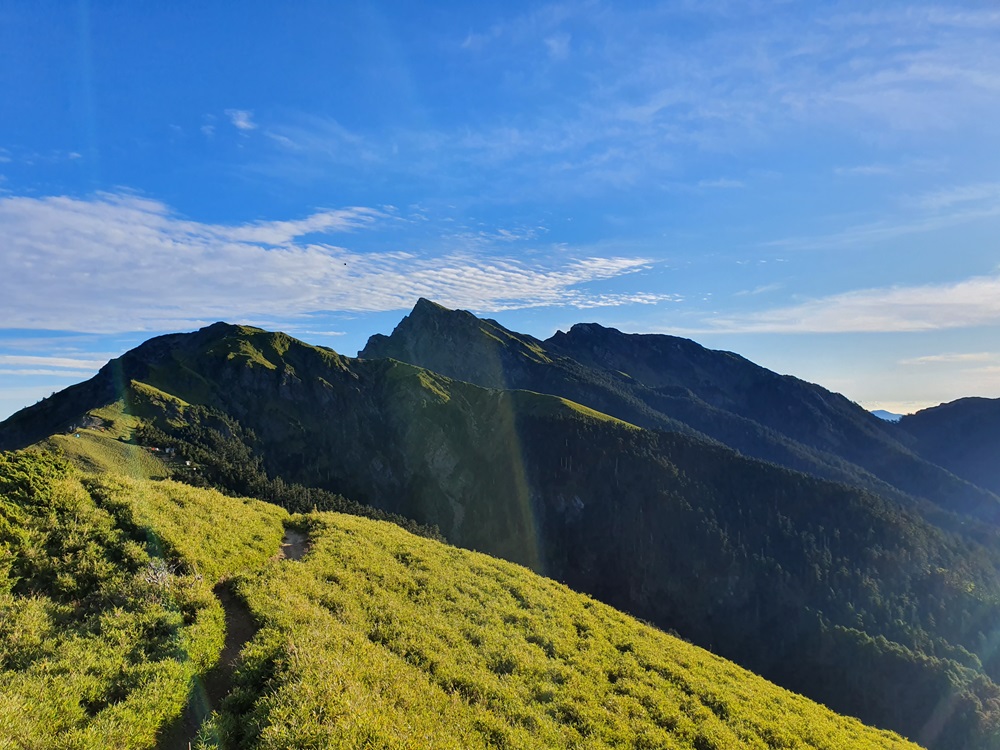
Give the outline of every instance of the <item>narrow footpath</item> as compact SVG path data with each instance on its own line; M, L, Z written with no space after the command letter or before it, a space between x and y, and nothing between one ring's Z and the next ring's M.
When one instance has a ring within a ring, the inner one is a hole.
M229 582L224 582L215 586L213 592L222 605L225 615L226 632L224 644L218 663L197 682L192 689L187 706L180 716L164 728L157 744L157 750L188 750L192 748L202 723L212 711L218 708L232 689L233 677L240 663L240 655L243 648L256 634L259 628L247 606L236 594ZM277 559L300 560L308 550L308 536L302 532L286 528Z

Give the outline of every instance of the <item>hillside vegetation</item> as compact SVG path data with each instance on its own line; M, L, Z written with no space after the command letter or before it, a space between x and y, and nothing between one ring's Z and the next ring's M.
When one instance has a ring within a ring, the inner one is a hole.
M651 431L564 396L480 387L393 359L352 359L261 329L216 324L197 332L155 338L104 367L98 376L23 411L0 426L0 443L46 432L84 467L157 477L161 467L176 478L236 495L264 497L291 512L338 511L392 522L415 532L516 562L710 649L783 686L868 723L899 732L935 750L992 750L1000 746L1000 652L995 646L1000 583L997 527L955 514L936 526L917 502L833 483L739 455L721 444L681 433ZM533 365L549 367L542 344L486 327Z
M518 566L410 534L394 524L324 512L292 517L276 506L171 482L83 474L49 453L0 453L0 748L152 748L168 723L176 718L220 653L226 618L211 586L229 579L261 628L244 649L229 697L211 714L194 743L201 748L421 747L877 748L915 748L895 735L871 729L766 682L734 665ZM300 563L276 558L284 527L291 525L307 532L311 549Z
M143 439L173 446L229 490L282 498L290 483L264 478L268 464L301 487L316 484L378 504L397 520L400 516L441 527L450 541L521 563L688 638L790 688L871 723L905 733L936 748L993 747L1000 713L1000 692L992 680L1000 671L991 635L998 596L998 557L991 548L934 527L917 513L879 497L736 456L724 448L677 434L649 432L555 397L521 391L492 391L385 360L356 363L342 375L356 396L342 400L337 387L312 384L306 362L296 362L294 381L275 366L265 382L244 369L231 376L258 383L253 391L218 388L227 410L201 406L145 415L157 426L140 431ZM335 422L327 428L314 404L324 395L338 405ZM285 422L253 410L253 401L281 404ZM931 727L924 718L944 703L952 707ZM286 504L307 511L309 503Z
M997 458L1000 453L1000 399L965 398L919 411L914 414L904 416L895 427L901 439L911 442L915 452L980 486L1000 494L1000 463Z
M147 541L145 532L98 505L77 473L49 454L0 454L0 747L29 749L114 747L150 748L162 723L184 705L192 677L216 661L224 638L223 612L208 583L191 572L178 570Z
M238 746L263 748L314 747L554 748L561 747L717 748L900 748L910 746L892 734L874 731L768 683L738 667L516 565L413 536L393 525L335 514L311 514L305 519L313 547L302 563L271 564L256 575L240 577L239 588L264 625L244 674L246 695L235 695L219 724L234 727Z

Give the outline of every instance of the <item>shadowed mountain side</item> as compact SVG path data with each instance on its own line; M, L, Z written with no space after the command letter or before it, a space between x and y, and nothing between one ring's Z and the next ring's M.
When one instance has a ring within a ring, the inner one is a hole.
M898 424L898 429L911 444L915 452L927 459L980 486L1000 493L1000 399L966 398L923 410L903 417Z
M577 324L567 333L559 332L543 343L550 349L592 367L624 371L647 386L666 393L685 388L706 404L749 419L804 445L857 466L909 494L930 499L948 509L971 513L995 521L1000 520L1000 507L996 495L969 484L973 477L957 472L950 474L951 465L936 460L934 455L911 450L906 441L900 441L894 425L879 419L842 395L789 375L780 375L731 352L710 350L690 340L672 336L629 334L594 324Z
M709 350L689 340L661 335L630 335L594 324L579 324L544 341L508 330L494 322L421 299L390 336L374 335L359 355L363 358L391 357L485 387L520 388L561 396L646 428L684 432L717 441L749 456L836 481L848 483L903 500L903 495L929 499L945 510L971 514L992 521L1000 518L1000 498L918 457L894 438L890 427L842 396L789 376L781 376L731 353ZM955 521L936 517L937 522L953 526Z

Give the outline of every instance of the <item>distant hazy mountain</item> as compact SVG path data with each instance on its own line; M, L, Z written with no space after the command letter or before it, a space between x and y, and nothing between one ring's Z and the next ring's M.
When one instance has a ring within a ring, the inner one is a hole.
M888 410L877 409L879 410L872 410L871 413L878 418L888 422L897 422L901 419L903 415L887 411Z
M836 394L677 338L632 336L594 326L578 326L544 343L423 300L391 337L374 338L358 360L257 328L216 324L195 333L157 337L111 362L88 382L68 388L0 423L0 447L21 447L85 421L88 412L113 402L140 422L136 438L195 464L179 477L309 507L314 487L440 528L451 542L519 562L690 639L838 710L901 732L936 750L991 747L1000 725L1000 663L991 633L1000 615L1000 555L995 527L948 515L961 536L928 523L920 503L844 458L861 458L851 441L861 441L875 456L867 465L892 478L902 471L934 480L925 495L948 507L948 487L988 502L993 497L909 452L873 417ZM814 470L842 474L852 487L751 458L723 445L721 435L761 454L790 456ZM968 507L967 496L950 505Z

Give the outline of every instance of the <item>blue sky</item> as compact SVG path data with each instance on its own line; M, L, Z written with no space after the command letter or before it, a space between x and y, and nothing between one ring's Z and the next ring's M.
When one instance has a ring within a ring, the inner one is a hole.
M444 3L209 3L49 2L10 0L0 10L0 417L92 374L105 361L157 333L193 329L217 320L258 324L354 355L372 332L388 332L421 295L543 338L576 322L594 321L629 331L679 334L837 390L868 407L907 411L968 395L1000 397L1000 43L1000 11L985 3L692 2Z

